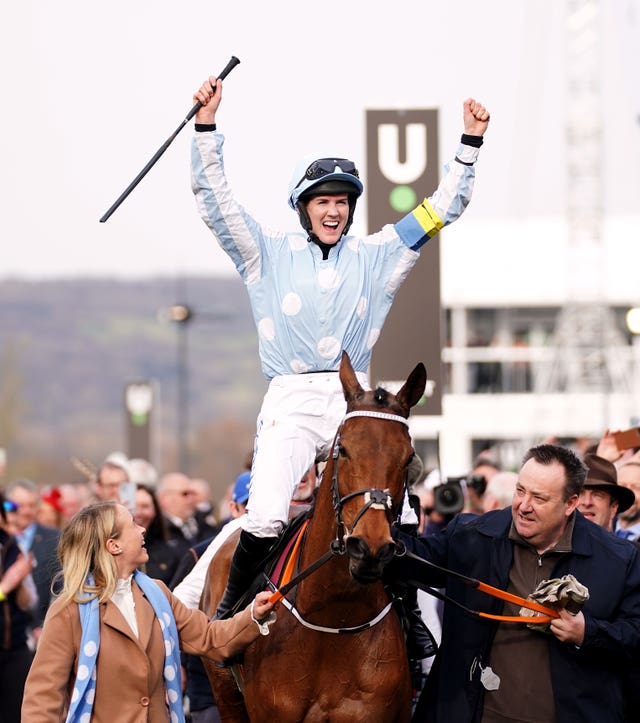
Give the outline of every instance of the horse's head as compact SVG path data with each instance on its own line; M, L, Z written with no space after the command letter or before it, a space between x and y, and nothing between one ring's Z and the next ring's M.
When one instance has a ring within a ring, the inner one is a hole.
M347 412L336 437L333 450L332 479L334 502L339 524L344 525L344 537L351 575L360 582L367 583L380 579L384 566L394 557L395 545L390 533L391 523L403 500L408 468L414 454L407 421L410 410L422 396L426 383L426 370L422 363L417 365L396 395L380 388L366 392L359 383L347 354L343 352L340 370L340 376L347 405Z

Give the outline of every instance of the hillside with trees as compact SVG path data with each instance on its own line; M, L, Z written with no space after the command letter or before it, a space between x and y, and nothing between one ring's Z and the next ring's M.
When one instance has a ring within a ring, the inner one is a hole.
M98 464L111 450L125 450L124 385L145 379L153 382L159 401L155 413L158 458L154 461L161 471L174 471L177 464L179 334L184 333L188 391L189 473L209 479L216 488L231 482L240 463L251 449L255 419L266 385L257 360L257 338L244 286L238 278L199 278L128 280L101 279L0 282L0 447L6 450L8 464L4 482L17 476L27 476L42 484L56 484L78 476L70 461L75 456ZM193 314L186 329L167 319L166 310L177 303L188 305Z

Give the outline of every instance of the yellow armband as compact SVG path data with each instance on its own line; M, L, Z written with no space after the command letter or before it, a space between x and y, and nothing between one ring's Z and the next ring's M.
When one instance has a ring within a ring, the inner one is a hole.
M0 603L5 601L7 598L6 594L4 592L0 586Z
M431 237L438 233L443 227L444 223L426 198L425 198L421 204L413 210L413 214L427 236Z

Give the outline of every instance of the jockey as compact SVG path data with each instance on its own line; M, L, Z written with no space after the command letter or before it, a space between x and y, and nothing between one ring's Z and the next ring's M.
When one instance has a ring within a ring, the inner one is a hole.
M455 158L447 167L436 192L398 222L363 238L348 235L357 201L365 189L353 160L331 154L318 154L300 161L289 186L288 204L296 211L305 234L277 232L260 224L235 200L224 173L223 152L224 136L216 129L216 112L222 99L223 83L210 76L194 94L194 102L203 103L195 118L195 135L192 146L192 187L200 215L235 265L246 286L258 332L262 371L270 383L258 417L249 498L241 536L232 560L226 591L217 609L218 618L227 614L252 582L258 566L288 521L289 503L297 483L314 462L326 456L346 408L338 372L342 351L347 351L361 386L369 390L367 374L372 351L398 288L419 257L420 246L461 215L471 198L475 172L474 166L490 116L482 104L470 98L463 105L464 133ZM405 500L402 523L418 523L415 514Z

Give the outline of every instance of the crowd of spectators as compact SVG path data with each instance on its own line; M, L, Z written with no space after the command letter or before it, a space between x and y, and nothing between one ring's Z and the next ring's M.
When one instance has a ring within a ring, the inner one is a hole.
M418 537L402 539L419 557L525 597L542 581L573 574L590 592L582 611L565 621L565 612L546 634L527 626L474 620L454 606L420 590L423 617L440 648L433 659L423 661L425 685L413 717L417 720L444 720L445 708L459 720L491 722L511 720L526 706L529 720L633 720L640 703L640 561L640 450L618 450L614 436L607 430L601 439L577 453L563 446L544 443L531 449L519 470L503 469L491 451L481 454L465 476L447 479L438 469L420 476L412 490L421 518ZM112 453L84 480L52 486L16 478L3 488L0 534L0 623L7 632L0 647L0 696L3 701L2 722L18 721L22 691L49 606L55 598L59 562L56 553L61 531L77 511L98 500L116 500L129 507L136 523L145 528L146 573L164 582L187 607L198 607L207 566L216 549L240 527L249 491L250 471L244 470L230 486L224 500L213 500L208 482L176 472L161 475L147 462ZM200 658L182 655L187 721L211 723L220 719ZM426 583L459 603L501 614L515 613L511 603L484 602L449 579L421 572ZM292 501L292 514L308 507L318 481L315 465L300 483ZM596 680L607 682L607 695L598 698ZM525 704L519 691L526 679L530 693ZM515 659L536 661L529 666L513 666Z

